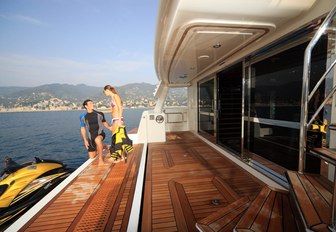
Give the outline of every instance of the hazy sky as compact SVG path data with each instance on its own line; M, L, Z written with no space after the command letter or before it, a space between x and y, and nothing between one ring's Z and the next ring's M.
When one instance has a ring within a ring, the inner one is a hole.
M143 1L137 0L0 0L0 86L35 86L53 83L84 84L94 86L102 86L109 84L116 86L137 82L145 82L154 84L158 82L154 68L154 39L158 4L158 0L147 0Z

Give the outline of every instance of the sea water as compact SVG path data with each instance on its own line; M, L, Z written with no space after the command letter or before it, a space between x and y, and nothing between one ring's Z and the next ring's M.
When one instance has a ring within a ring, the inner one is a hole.
M64 162L69 168L77 168L88 159L88 155L83 143L80 132L80 124L79 115L85 111L48 111L44 112L12 112L0 113L0 172L4 171L4 166L3 162L5 157L8 156L18 163L34 161L34 157L38 157L42 159L52 159ZM140 119L143 111L149 110L145 108L139 108L135 109L124 109L123 114L126 126L128 131L139 126ZM105 128L106 137L103 143L111 144L111 136L110 131ZM111 113L104 113L106 118L107 122L111 122Z

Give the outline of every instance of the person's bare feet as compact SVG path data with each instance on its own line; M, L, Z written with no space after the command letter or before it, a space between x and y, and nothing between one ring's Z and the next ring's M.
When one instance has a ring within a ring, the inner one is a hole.
M109 145L104 144L103 146L103 150L105 150L109 151L110 147Z
M105 163L103 159L99 159L98 164L98 166L104 165Z

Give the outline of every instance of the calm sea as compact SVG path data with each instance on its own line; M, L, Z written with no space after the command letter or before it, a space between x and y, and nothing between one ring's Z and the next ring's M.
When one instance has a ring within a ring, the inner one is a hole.
M62 112L28 112L0 113L0 173L4 168L3 162L5 156L9 156L15 161L19 163L28 162L33 160L35 156L40 158L49 159L55 159L65 163L72 168L77 168L88 159L87 152L83 144L80 133L80 127L79 116L83 111L66 111ZM137 109L124 109L123 114L128 131L139 126L140 119L143 111L148 110L145 108ZM106 134L105 143L110 144L111 138L108 130L105 129ZM105 113L106 121L111 122L111 113Z

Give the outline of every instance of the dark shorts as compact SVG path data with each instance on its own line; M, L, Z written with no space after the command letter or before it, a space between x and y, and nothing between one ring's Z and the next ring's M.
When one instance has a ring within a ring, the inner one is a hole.
M89 151L87 152L91 152L96 151L96 146L95 139L98 135L99 136L98 134L96 137L92 137L91 135L91 140L87 140L89 141L89 145L87 150ZM99 135L101 136L102 136L104 141L105 137L105 134L104 132Z

